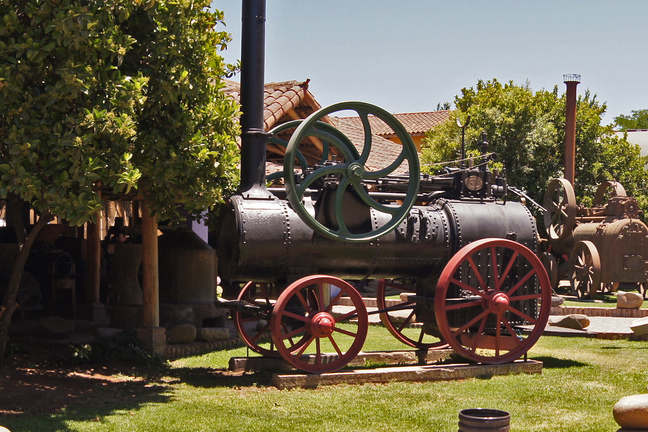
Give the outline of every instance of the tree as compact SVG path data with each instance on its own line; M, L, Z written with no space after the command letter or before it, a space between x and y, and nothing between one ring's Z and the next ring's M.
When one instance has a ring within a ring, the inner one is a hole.
M461 95L455 98L456 109L447 121L428 132L421 155L422 164L430 171L435 171L433 163L458 159L461 131L456 124L457 117L464 123L467 116L471 116L470 124L466 131L466 147L476 154L476 144L482 131L487 133L489 149L497 154L497 162L505 167L509 183L524 190L537 202L541 203L548 183L552 178L563 177L565 128L565 95L559 95L556 87L551 91L541 90L534 93L528 83L517 85L512 82L503 85L495 79L490 81L479 81L475 87L461 89ZM587 203L593 196L597 186L605 180L619 180L625 187L627 192L635 196L646 210L645 188L648 177L643 167L647 160L639 156L639 149L625 140L614 136L611 126L601 126L601 118L607 107L597 101L587 90L577 101L576 162L575 189L578 201Z
M102 207L101 191L138 196L158 219L177 219L189 215L196 218L220 202L235 182L237 105L219 91L223 86L222 78L233 70L218 53L225 48L230 36L219 29L223 19L222 11L209 12L210 2L206 0L1 0L0 9L0 121L0 198L16 204L7 207L14 210L22 203L28 203L40 216L35 226L28 231L17 217L13 217L19 247L0 311L0 360L4 353L11 316L16 307L16 296L29 250L40 229L56 214L75 226L90 220Z
M648 129L648 109L644 109L642 110L632 110L630 116L622 115L614 118L614 121L621 131L626 131L630 129Z

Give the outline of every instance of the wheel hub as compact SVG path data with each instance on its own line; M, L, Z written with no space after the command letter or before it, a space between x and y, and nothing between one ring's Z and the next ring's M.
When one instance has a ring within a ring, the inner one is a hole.
M510 300L507 294L500 291L492 294L490 296L487 300L488 309L493 313L497 315L502 314L508 310L510 304Z
M310 331L314 336L319 338L326 337L332 334L335 328L335 321L334 317L330 314L326 312L318 312L313 318L310 324Z
M355 182L361 181L363 179L363 175L365 174L364 166L361 164L356 162L352 162L348 168L348 175L351 180Z

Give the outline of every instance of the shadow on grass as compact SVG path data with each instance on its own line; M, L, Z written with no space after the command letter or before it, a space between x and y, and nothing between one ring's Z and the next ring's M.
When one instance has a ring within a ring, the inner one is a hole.
M172 369L169 373L170 376L190 386L204 388L230 388L260 386L270 386L273 372L269 371L237 373L233 373L222 369L215 369L204 367L183 367Z
M590 364L586 363L568 359L563 359L547 356L541 356L539 357L533 357L533 360L535 360L543 362L543 368L550 369L563 369L575 367L584 367Z
M118 411L135 411L150 403L164 403L170 400L168 384L155 377L149 378L137 377L110 369L96 368L91 370L35 367L28 368L23 366L12 370L0 370L0 423L13 432L53 432L70 430L67 421L93 422L101 423L103 418L111 415Z

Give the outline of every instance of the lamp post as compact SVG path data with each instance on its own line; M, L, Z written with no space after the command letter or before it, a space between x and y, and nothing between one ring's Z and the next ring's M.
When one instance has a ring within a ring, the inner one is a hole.
M577 86L581 78L581 74L564 74L563 79L567 87L566 96L566 119L565 142L565 154L564 177L574 186L575 174L575 149L576 127L576 101L577 103L576 90Z

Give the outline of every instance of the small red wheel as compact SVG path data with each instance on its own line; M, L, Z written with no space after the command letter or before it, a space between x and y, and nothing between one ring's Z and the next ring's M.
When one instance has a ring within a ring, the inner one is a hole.
M534 345L546 327L551 307L551 285L546 270L538 257L530 250L521 244L505 239L482 239L466 246L451 258L441 274L435 293L435 310L438 326L444 338L457 353L467 359L485 363L498 364L512 361L522 356Z
M345 366L360 352L366 338L368 327L368 314L361 296L349 283L335 277L323 275L313 275L298 280L285 289L277 299L271 318L271 332L276 348L286 361L298 369L311 373L322 373L335 371ZM333 307L339 304L341 297L349 297L353 305L342 316L333 316ZM357 328L339 325L350 318L357 318ZM304 343L296 350L290 339L304 337Z
M398 340L409 346L421 349L441 349L445 348L449 345L439 338L425 333L423 325L415 321L415 302L401 299L395 305L392 301L389 306L397 310L382 312L380 314L380 318L383 324L394 337ZM388 308L386 296L387 288L395 289L401 293L412 293L413 291L406 286L380 279L377 286L377 305L379 310L384 310Z
M273 344L270 333L270 318L274 303L270 298L267 283L248 282L239 293L237 300L246 306L233 311L232 318L236 329L243 340L252 350L265 356L278 357L280 356ZM261 346L262 342L265 345L269 343L268 347Z
M239 293L237 300L241 303L241 307L235 310L232 316L233 322L238 333L249 348L258 353L270 357L281 357L272 340L270 328L270 320L274 306L276 300L271 298L268 285L264 283L248 282ZM300 338L294 338L287 341L288 345L293 349L299 346L305 341Z

